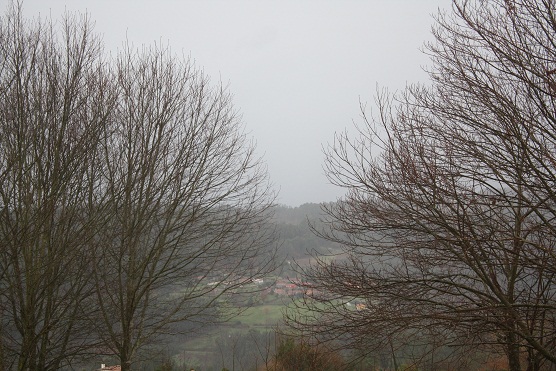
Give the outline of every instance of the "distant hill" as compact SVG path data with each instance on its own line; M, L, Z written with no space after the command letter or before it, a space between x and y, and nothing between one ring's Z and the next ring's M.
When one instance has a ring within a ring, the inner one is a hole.
M321 218L323 214L321 210L321 205L314 203L306 203L297 207L293 207L282 205L277 206L275 210L275 214L274 218L277 223L298 225L307 222L307 218L313 222L317 221Z
M320 204L311 203L307 203L297 207L277 206L275 210L274 220L281 242L281 246L280 250L285 258L289 260L297 260L307 258L310 252L316 252L322 254L328 254L332 250L337 250L338 245L315 236L309 227L309 223L318 226L323 215Z

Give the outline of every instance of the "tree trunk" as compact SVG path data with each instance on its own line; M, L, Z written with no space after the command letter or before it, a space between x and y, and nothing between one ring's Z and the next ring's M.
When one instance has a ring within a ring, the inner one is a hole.
M507 343L507 351L508 363L509 371L521 371L520 354L520 348L519 343L517 340L517 336L512 332L508 332L507 337L508 342Z

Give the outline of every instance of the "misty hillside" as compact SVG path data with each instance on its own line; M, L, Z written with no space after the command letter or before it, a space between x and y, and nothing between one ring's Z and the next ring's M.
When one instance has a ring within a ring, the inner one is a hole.
M292 207L280 205L276 207L274 218L279 238L281 245L279 249L282 257L288 260L294 260L298 261L308 257L309 253L313 251L323 254L329 254L332 252L337 251L338 245L318 237L310 230L310 224L314 226L318 229L321 224L320 220L322 215L320 204L311 203L307 203L297 207Z

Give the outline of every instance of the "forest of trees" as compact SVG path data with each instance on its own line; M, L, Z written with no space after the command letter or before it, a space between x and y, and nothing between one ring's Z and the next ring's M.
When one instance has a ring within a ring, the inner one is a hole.
M244 284L275 270L275 234L269 223L274 194L268 184L266 170L243 129L228 92L221 86L213 86L197 66L161 47L125 48L112 58L105 55L99 38L93 34L88 16L65 16L61 21L24 19L20 3L12 3L0 24L0 368L6 370L58 370L97 354L116 355L123 370L130 370L141 349L156 341L159 336L174 332L184 320L199 325L225 320L233 316L236 308L221 300L229 291L240 296Z

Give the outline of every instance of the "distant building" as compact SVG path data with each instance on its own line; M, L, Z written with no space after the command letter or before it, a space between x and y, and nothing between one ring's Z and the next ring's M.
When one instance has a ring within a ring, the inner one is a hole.
M96 371L121 371L121 367L120 365L110 366L106 366L105 364L101 364L101 367Z
M356 303L356 310L358 311L362 311L367 309L367 305L363 303Z

